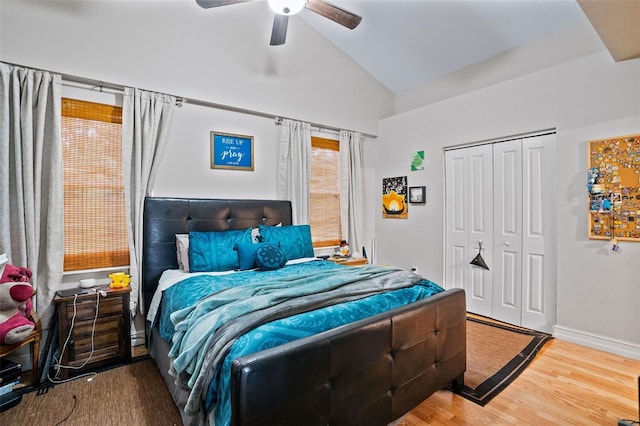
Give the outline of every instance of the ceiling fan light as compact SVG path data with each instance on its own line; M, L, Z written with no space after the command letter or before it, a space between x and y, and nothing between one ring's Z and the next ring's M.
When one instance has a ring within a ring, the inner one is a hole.
M306 0L268 0L268 3L271 9L276 13L282 15L288 15L286 16L294 15L301 11L306 4Z

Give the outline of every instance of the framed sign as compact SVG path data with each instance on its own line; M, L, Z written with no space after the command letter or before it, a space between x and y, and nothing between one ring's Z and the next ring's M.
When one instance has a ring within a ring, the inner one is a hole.
M253 136L240 135L211 131L210 136L211 160L210 168L254 171Z

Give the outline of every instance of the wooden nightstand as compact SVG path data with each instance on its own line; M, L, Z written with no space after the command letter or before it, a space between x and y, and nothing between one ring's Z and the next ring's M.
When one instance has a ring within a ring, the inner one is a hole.
M62 297L58 295L54 300L58 314L59 342L60 351L64 350L60 364L64 366L78 367L86 363L81 369L61 369L60 375L63 379L78 372L82 372L95 368L120 362L130 363L131 358L130 317L129 308L130 286L122 289L105 289L107 295L103 296L98 293L81 294ZM92 346L92 330L93 332L93 354L91 354ZM74 318L74 303L76 313ZM65 348L66 339L69 338ZM96 307L98 312L96 319Z
M367 258L342 258L330 257L326 260L341 264L349 266L358 266L367 264L368 262Z

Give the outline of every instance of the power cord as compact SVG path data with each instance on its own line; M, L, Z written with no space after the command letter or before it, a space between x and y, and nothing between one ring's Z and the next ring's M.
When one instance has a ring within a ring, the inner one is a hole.
M98 318L100 297L105 297L106 295L105 291L96 292L96 302L95 313L92 325L91 338L91 351L84 363L78 366L66 366L61 364L65 352L68 344L72 336L77 314L77 300L78 294L74 294L73 307L73 314L68 334L56 363L53 367L57 370L53 379L48 372L47 377L53 384L59 384L79 379L85 377L90 377L86 380L90 381L97 376L97 372L90 372L66 379L60 379L59 377L61 369L71 369L75 370L82 369L89 362L93 355L94 351L94 337L97 319Z
M75 393L73 396L73 406L71 410L67 416L63 419L54 425L54 426L58 426L65 422L67 420L68 420L75 410L77 403L77 399Z

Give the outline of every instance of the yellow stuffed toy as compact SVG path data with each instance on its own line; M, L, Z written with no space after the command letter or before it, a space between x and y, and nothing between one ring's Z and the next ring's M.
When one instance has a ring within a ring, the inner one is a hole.
M130 283L130 276L122 272L113 273L107 276L112 280L109 286L111 289L126 288Z

